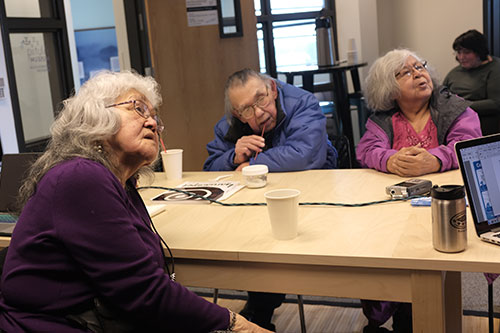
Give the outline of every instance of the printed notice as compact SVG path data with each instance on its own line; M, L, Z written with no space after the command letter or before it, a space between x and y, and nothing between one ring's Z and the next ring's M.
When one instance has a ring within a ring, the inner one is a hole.
M190 27L212 25L218 25L218 20L217 7L216 0L186 0L187 18L189 28Z

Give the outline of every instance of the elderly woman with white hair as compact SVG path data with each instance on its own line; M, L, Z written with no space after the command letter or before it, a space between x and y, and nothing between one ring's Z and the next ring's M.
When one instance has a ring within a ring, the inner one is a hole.
M451 93L444 87L439 86L427 66L427 62L408 49L398 49L389 52L374 62L367 77L365 95L368 106L375 112L366 123L366 131L356 148L357 158L362 167L373 168L384 172L393 173L404 177L415 176L459 168L453 147L455 142L482 136L478 115L469 107L470 103Z
M268 332L227 309L206 301L174 281L172 272L166 264L160 237L156 232L142 200L136 189L137 177L153 173L149 168L157 158L159 150L159 133L164 129L156 110L161 101L158 85L152 77L144 77L132 72L103 72L85 83L76 95L64 101L64 106L51 128L51 140L46 151L33 165L21 191L22 211L12 237L3 269L0 299L0 331L14 332L207 332L220 330L239 332Z
M371 168L384 172L393 173L403 177L411 177L458 168L454 147L455 142L482 136L478 115L469 107L470 103L451 93L444 87L440 87L427 67L427 63L414 53L406 49L398 49L389 52L374 62L367 77L365 95L368 105L374 112L366 124L366 131L357 147L357 158L362 167ZM362 300L363 312L370 322L364 329L364 333L373 332L388 332L385 328L380 328L392 315L394 332L412 332L411 305L406 303L372 301Z

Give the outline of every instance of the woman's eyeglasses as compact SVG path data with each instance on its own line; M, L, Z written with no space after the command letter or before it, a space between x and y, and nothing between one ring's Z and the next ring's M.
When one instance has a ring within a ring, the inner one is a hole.
M268 87L266 85L266 94L264 95L259 96L253 104L242 108L240 110L234 109L234 110L238 115L240 117L247 120L253 118L255 114L255 109L256 107L263 108L267 107L270 103Z
M160 133L164 130L164 126L162 121L161 120L157 115L155 109L150 109L147 104L139 100L128 100L130 101L126 101L109 105L105 108L109 108L133 103L134 110L142 117L146 119L150 117L157 122L157 132Z
M402 77L400 78L406 77L406 78L410 77L413 73L413 71L420 73L427 69L427 61L423 61L422 63L416 63L411 67L404 67L402 70L395 74L396 79L397 78Z

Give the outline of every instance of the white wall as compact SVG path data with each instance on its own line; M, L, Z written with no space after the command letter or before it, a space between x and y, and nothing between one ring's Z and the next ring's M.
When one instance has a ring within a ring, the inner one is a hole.
M336 0L336 6L337 30L339 54L339 60L347 59L348 44L350 39L354 39L358 53L358 62L368 62L367 66L360 69L360 77L363 87L365 78L369 68L375 59L379 56L378 27L377 6L376 0Z
M368 66L361 70L361 78L364 79L370 66L377 57L384 55L387 51L400 47L406 47L416 52L428 61L435 68L442 79L456 64L451 46L455 38L460 34L470 29L476 29L482 32L483 23L482 16L482 0L336 0L338 42L340 59L346 59L347 45L349 38L355 38L360 60L368 62Z
M438 72L442 80L451 68L457 65L453 55L452 44L455 38L462 33L470 29L476 29L482 32L483 26L482 0L377 0L379 46L380 56L390 50L399 47L406 47L416 52L429 62Z

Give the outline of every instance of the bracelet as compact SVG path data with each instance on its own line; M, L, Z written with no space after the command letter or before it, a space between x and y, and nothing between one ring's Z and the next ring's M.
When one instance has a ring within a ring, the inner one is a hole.
M236 313L230 310L229 310L231 318L230 316L230 323L228 327L228 331L233 331L236 323Z

